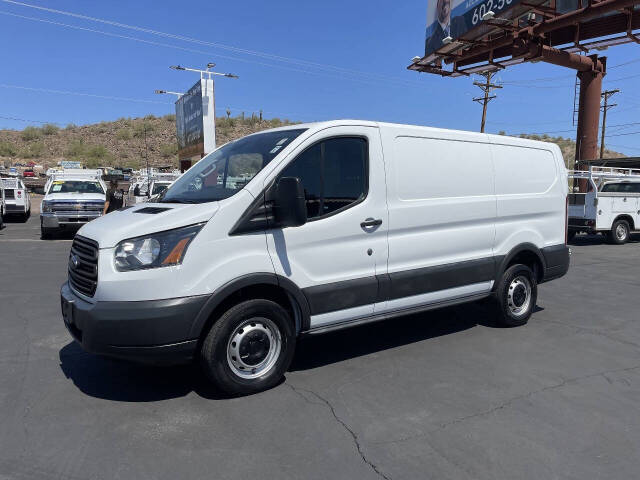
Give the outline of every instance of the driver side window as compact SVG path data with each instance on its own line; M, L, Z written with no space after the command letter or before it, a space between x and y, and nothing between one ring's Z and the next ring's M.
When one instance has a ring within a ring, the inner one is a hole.
M368 152L366 139L359 137L337 137L320 142L310 147L302 153L280 173L279 177L296 177L300 179L304 189L308 220L322 217L347 208L366 197L368 186Z

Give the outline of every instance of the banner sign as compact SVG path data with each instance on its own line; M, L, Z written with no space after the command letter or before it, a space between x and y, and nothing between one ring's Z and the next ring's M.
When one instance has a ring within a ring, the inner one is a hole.
M425 46L425 57L429 56L444 45L443 40L448 37L453 41L457 40L468 32L483 24L482 18L487 12L492 11L496 17L520 3L520 0L429 0L427 6L427 22Z
M215 120L213 100L213 79L201 79L176 101L176 122L178 149L178 157L182 159L203 155L209 153L215 149Z

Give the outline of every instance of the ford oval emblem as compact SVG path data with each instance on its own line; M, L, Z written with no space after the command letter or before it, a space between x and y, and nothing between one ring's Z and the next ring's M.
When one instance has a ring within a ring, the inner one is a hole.
M71 257L71 262L74 268L78 268L80 262L77 256L78 255L72 254Z

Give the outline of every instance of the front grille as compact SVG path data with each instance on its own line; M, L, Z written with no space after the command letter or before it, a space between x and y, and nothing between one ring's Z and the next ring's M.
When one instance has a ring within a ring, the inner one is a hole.
M5 192L5 198L8 199L14 199L15 197L15 193L13 189L6 189Z
M51 211L56 213L61 212L69 214L84 212L101 212L104 208L104 202L51 202Z
M94 241L81 236L76 235L72 244L69 258L68 269L69 282L73 289L87 296L91 297L95 294L98 278L98 244Z

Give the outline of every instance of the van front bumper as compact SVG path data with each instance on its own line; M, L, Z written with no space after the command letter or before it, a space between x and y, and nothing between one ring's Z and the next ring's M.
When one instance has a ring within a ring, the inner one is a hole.
M114 301L90 303L80 297L65 282L60 290L62 314L65 326L74 339L88 352L129 360L154 364L175 364L186 363L192 360L196 352L198 339L188 338L192 324L208 297L200 296L144 301Z

